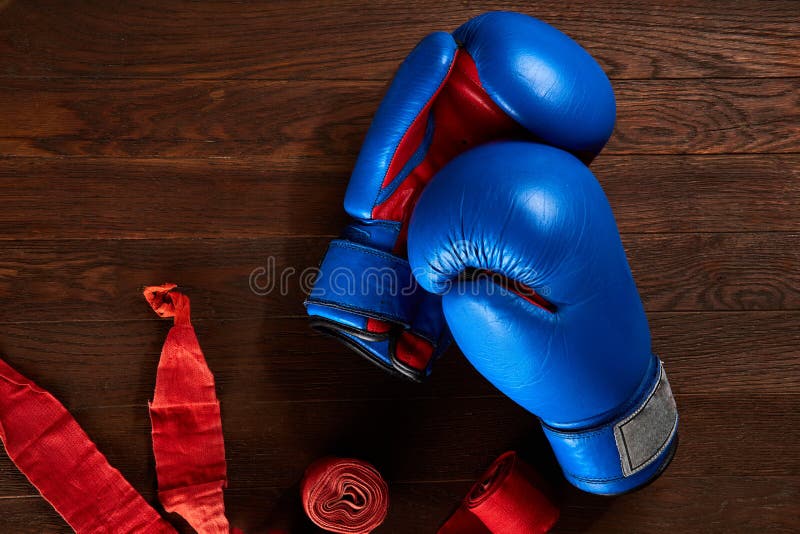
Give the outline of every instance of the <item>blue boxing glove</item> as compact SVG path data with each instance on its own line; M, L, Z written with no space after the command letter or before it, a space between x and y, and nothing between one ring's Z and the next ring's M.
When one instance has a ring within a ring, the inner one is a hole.
M434 33L424 38L404 61L376 113L353 172L345 199L345 209L354 221L329 246L306 304L313 328L336 337L377 364L415 380L424 378L451 338L442 315L440 297L418 289L411 274L406 255L407 224L418 197L433 175L454 157L469 148L500 139L534 139L569 150L587 162L603 147L612 132L615 116L615 103L612 88L601 68L589 54L566 35L541 21L517 13L493 12L472 19L452 34Z
M648 325L608 201L589 169L569 153L545 145L521 142L500 142L470 150L441 170L423 192L411 220L408 239L409 261L422 288L443 296L443 311L455 340L474 367L507 396L538 417L569 482L587 492L616 495L636 488L655 478L669 464L677 444L678 413L662 364L652 352Z

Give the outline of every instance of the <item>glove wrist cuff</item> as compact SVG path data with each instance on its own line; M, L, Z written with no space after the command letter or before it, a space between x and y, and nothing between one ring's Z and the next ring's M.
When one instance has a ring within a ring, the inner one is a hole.
M678 412L662 362L653 356L654 364L640 396L622 415L607 423L589 429L572 431L561 430L545 424L544 430L568 480L577 487L593 493L606 494L620 494L637 488L656 478L666 467L674 454L677 442Z
M410 326L415 307L418 288L411 274L411 268L407 261L388 252L363 244L343 239L338 239L331 242L319 268L319 272L305 305L326 306L379 320L398 324L406 328Z
M407 378L419 381L429 374L432 363L448 344L449 334L441 309L440 297L421 290L414 278L408 261L364 242L356 242L346 238L332 241L323 259L313 288L305 303L312 327L321 332L335 337L358 353L384 368L395 371Z

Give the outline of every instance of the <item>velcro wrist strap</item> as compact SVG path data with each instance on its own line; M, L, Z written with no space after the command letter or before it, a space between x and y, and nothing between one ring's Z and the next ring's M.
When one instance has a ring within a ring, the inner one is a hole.
M329 307L368 317L400 324L407 328L411 325L419 290L413 277L408 261L384 251L346 240L333 240L330 245L322 262L313 288L307 300L307 304Z
M358 353L387 370L392 370L419 382L429 374L431 365L448 346L450 338L441 307L441 297L423 290L414 280L408 261L376 248L344 239L332 241L323 260L314 286L305 304L312 321L312 328L337 338Z
M582 431L560 430L544 424L544 430L567 478L575 485L587 491L604 494L618 494L634 489L654 478L664 469L672 456L676 442L678 419L677 407L662 363L656 358L655 372L641 399L621 417L603 425Z

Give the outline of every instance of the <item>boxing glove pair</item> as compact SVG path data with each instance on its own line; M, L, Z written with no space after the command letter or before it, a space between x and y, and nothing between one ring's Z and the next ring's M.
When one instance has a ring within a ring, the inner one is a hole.
M631 490L653 479L668 465L677 444L677 411L661 362L651 353L648 326L606 198L585 164L603 147L613 127L615 108L610 84L598 65L582 48L552 27L523 15L493 12L470 21L451 35L436 33L423 40L402 65L374 119L347 190L345 208L355 220L329 248L306 306L316 328L337 337L381 366L418 380L424 377L452 334L468 359L495 386L540 419L567 478L578 487L594 493L615 494Z
M379 366L418 381L428 375L434 361L448 345L450 337L441 309L441 297L419 289L406 256L407 226L416 201L432 176L455 156L475 146L502 139L537 140L568 150L587 162L604 146L614 126L615 102L610 83L597 62L568 36L540 21L518 13L492 12L472 19L451 34L439 32L426 36L403 62L376 113L357 160L345 197L345 209L353 219L340 238L330 244L306 304L313 328L337 338Z

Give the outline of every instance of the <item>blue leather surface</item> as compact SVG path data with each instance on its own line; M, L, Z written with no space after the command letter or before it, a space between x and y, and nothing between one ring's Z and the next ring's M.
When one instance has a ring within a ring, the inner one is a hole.
M400 222L370 220L374 204L387 197L400 183L401 177L382 191L381 186L398 145L406 131L445 80L455 55L457 45L449 34L440 32L429 35L420 42L401 65L378 110L365 140L345 197L345 210L356 219L343 233L343 238L379 251L392 251L400 231ZM418 289L391 297L391 289L371 285L365 293L324 298L315 296L330 289L331 276L338 268L349 268L360 281L365 269L392 268L377 254L371 262L364 256L348 264L349 259L341 255L341 247L334 247L334 257L325 256L311 297L305 302L308 315L329 320L325 328L331 332L337 323L345 327L336 334L353 348L388 368L397 368L399 364L394 360L393 331L382 337L374 336L367 331L368 317L387 320L403 326L417 336L428 340L435 349L430 364L449 344L449 335L441 309L440 297ZM398 263L394 276L402 290L413 282L406 264ZM424 156L424 146L418 150ZM429 366L422 374L431 372Z
M384 251L388 252L392 251L396 242L401 229L400 222L368 220L356 220L345 228L342 233L342 238L352 242L372 247Z
M650 360L650 366L639 390L615 419L596 427L574 431L564 431L543 424L544 432L548 439L567 479L574 485L589 492L611 495L627 492L645 483L656 474L673 452L672 445L677 439L677 432L663 445L663 450L652 458L649 464L640 471L628 476L624 475L620 461L620 454L614 435L614 425L626 416L640 408L648 393L653 389L659 378L661 370L661 364L654 355Z
M415 292L409 294L413 284L410 268L407 261L389 253L345 240L332 241L320 267L320 272L313 289L307 300L308 304L327 306L397 323L409 328L415 303L413 299Z
M345 209L355 220L342 237L376 249L391 251L400 232L400 227L390 228L394 221L372 221L371 216L376 205L385 201L425 157L436 126L431 114L427 120L424 138L400 173L384 188L383 183L399 145L410 126L446 81L460 45L474 60L481 82L491 98L513 118L543 140L570 150L594 153L600 150L613 129L615 110L613 93L608 79L591 56L567 36L544 23L522 14L495 12L478 17L459 28L454 35L438 32L426 36L403 62L376 113L357 160L345 197ZM397 308L408 308L408 303L384 302L380 311L372 294L363 297L356 296L351 304L340 299L333 303L310 299L306 304L309 315L324 318L351 328L366 328L367 320L356 316L359 309L374 316L389 318L397 313ZM428 303L429 308L419 307L401 322L415 332L446 334L439 298L421 294L405 300ZM317 286L323 290L328 283L329 267L335 263L326 259ZM385 354L380 359L391 360L391 354ZM379 231L383 223L388 231ZM367 265L359 262L352 267Z
M549 425L563 430L580 430L608 423L623 415L646 381L653 359L647 322L606 197L589 169L569 153L544 145L520 142L500 142L471 150L452 161L431 182L421 196L411 220L409 232L409 258L415 276L425 289L443 295L443 309L455 340L476 369L504 393ZM473 281L458 279L468 269L485 269L529 286L557 307L555 312L546 311L484 277ZM605 452L599 451L584 473L595 468L600 475L607 467Z
M595 59L577 43L557 29L539 20L522 14L509 12L491 12L471 19L454 32L454 36L465 48L475 61L482 84L493 100L513 118L539 137L543 142L572 151L599 152L610 136L614 125L616 108L613 90L607 77Z
M446 329L440 306L440 297L421 290L413 277L407 260L378 249L352 241L340 239L332 241L320 266L318 276L306 302L308 313L338 321L351 327L362 329L366 328L366 318L373 318L398 324L435 344ZM388 362L389 356L380 356Z
M400 66L396 75L377 111L367 134L349 183L345 198L345 209L352 217L366 219L370 218L391 161L404 134L445 80L455 56L457 44L449 33L437 32L427 36L416 46Z

